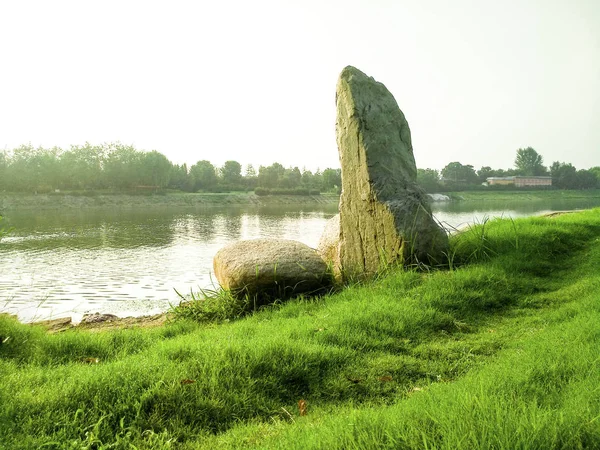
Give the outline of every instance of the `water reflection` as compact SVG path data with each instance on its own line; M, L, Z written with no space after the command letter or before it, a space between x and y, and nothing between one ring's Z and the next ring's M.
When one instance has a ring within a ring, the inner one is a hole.
M108 210L104 211L92 210L62 213L56 211L32 212L11 212L5 216L8 226L15 230L7 240L15 249L30 250L42 248L46 250L67 247L77 249L88 249L100 247L123 248L132 248L142 246L161 246L168 245L173 239L173 233L171 227L172 218L157 211L141 212L133 211L129 212Z
M337 208L333 206L316 211L288 208L233 208L183 209L155 208L150 211L83 210L76 213L62 214L57 212L31 213L20 212L8 215L7 220L15 232L0 243L0 311L17 313L22 320L35 320L72 314L76 319L85 313L99 311L120 315L147 314L163 311L180 300L175 291L186 293L199 288L214 288L211 276L213 255L224 245L235 240L262 237L280 237L298 240L315 247L326 220L335 214Z

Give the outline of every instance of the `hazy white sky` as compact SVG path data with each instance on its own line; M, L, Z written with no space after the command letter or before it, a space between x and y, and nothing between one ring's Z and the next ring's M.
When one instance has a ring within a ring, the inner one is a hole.
M496 168L512 168L517 148L532 146L542 155L547 166L558 159L582 168L600 165L600 0L262 0L198 1L76 0L0 0L0 151L26 143L47 147L118 141L145 150L159 150L176 164L207 159L218 166L230 159L257 166L275 162L312 169L339 166L335 135L335 88L338 75L345 65L352 65L385 84L394 95L411 128L417 167L440 169L451 161Z

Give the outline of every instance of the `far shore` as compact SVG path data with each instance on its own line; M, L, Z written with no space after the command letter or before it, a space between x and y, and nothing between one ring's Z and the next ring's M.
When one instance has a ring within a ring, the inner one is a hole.
M228 193L198 193L170 192L162 194L137 194L111 193L62 193L40 194L26 194L0 193L0 214L5 211L18 210L41 210L64 209L99 208L140 208L163 207L214 207L239 205L260 206L293 204L298 205L308 204L313 205L337 205L340 197L336 194L304 195L273 195L259 196L253 193L238 192Z
M252 192L210 193L188 193L184 192L146 193L68 192L36 194L10 193L4 192L0 194L0 216L6 211L23 210L37 210L103 208L140 208L163 207L198 207L243 206L310 205L338 205L339 195L332 193L323 193L319 195L271 195L259 196ZM524 201L558 199L600 198L600 189L579 191L571 190L522 190L505 190L445 192L433 195L435 201L457 201Z

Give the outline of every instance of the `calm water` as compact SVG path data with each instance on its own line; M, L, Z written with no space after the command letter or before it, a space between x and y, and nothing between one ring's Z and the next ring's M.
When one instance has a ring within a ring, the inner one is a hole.
M315 209L287 207L235 207L186 210L182 209L156 208L144 211L130 210L100 210L24 212L8 212L4 217L15 231L0 242L0 312L16 313L24 321L39 320L70 315L77 321L84 313L97 312L111 313L121 316L150 314L163 311L180 300L175 290L183 294L203 288L215 288L211 273L213 256L221 247L235 240L268 237L294 239L316 248L326 221L337 213L337 206L319 206ZM587 208L600 205L600 199L595 202L529 202L510 205L487 202L479 204L470 202L434 203L434 212L438 220L450 228L481 221L488 217L520 217L548 211Z

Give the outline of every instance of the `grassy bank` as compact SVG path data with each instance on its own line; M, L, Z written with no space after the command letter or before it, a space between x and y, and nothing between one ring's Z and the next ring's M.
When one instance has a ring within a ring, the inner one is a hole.
M25 194L0 193L0 212L15 210L72 209L91 208L133 208L170 207L204 207L238 205L253 205L257 206L274 205L337 205L340 197L336 194L304 195L271 195L259 196L252 193L237 192L227 193L195 193L171 192L158 194L146 193L130 194L99 192L72 192L71 193ZM600 199L600 190L571 191L563 190L495 190L487 191L466 191L447 193L453 200L473 202L495 201L512 202L536 200Z
M522 189L506 190L502 190L466 191L447 193L453 199L464 201L503 201L507 202L537 200L553 200L586 199L600 199L600 189L582 190L536 190Z
M195 193L173 192L158 194L151 194L145 193L133 194L83 192L79 193L23 194L0 193L0 212L14 210L67 209L94 208L140 208L163 207L203 207L237 205L257 205L255 206L286 204L298 205L307 204L336 204L340 201L336 194L305 195L271 195L259 196L252 193L239 192L225 193Z
M600 209L557 217L488 221L452 239L451 270L423 272L391 271L370 284L350 287L342 292L314 300L297 299L230 322L202 324L180 320L155 329L130 329L93 333L74 330L49 336L41 327L23 325L0 316L0 448L182 448L338 448L517 449L600 448L600 277Z

